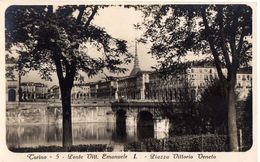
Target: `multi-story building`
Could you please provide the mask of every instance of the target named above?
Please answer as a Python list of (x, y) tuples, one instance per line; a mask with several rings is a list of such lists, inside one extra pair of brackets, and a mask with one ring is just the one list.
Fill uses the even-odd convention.
[(90, 97), (90, 85), (86, 83), (85, 84), (84, 77), (80, 75), (81, 76), (77, 76), (74, 81), (74, 85), (71, 92), (71, 96), (72, 102), (80, 101), (89, 99)]
[[(146, 88), (146, 99), (151, 100), (177, 101), (181, 99), (185, 92), (184, 86), (188, 86), (188, 83), (186, 79), (186, 75), (179, 75), (181, 74), (171, 75), (166, 77), (157, 72), (153, 72), (149, 74), (149, 78), (150, 80)], [(193, 98), (195, 96), (194, 92), (195, 92), (193, 89), (189, 89), (191, 90), (191, 94), (193, 94)]]
[(83, 84), (74, 84), (73, 89), (72, 87), (71, 98), (73, 101), (82, 100), (86, 100), (90, 98), (90, 88), (89, 84), (85, 83), (81, 83)]
[(53, 85), (53, 86), (49, 88), (48, 93), (48, 99), (61, 99), (61, 96), (59, 86), (55, 85)]
[(24, 101), (42, 101), (47, 99), (48, 86), (42, 83), (28, 82), (22, 82), (21, 84), (21, 88), (22, 92), (21, 93), (22, 95), (21, 100)]
[[(217, 72), (216, 68), (212, 67), (193, 67), (188, 70), (188, 75), (190, 83), (196, 88), (197, 96), (199, 98), (201, 93), (211, 82), (214, 78), (218, 78)], [(252, 89), (252, 69), (250, 68), (242, 68), (244, 69), (239, 69), (236, 77), (237, 81), (236, 86), (236, 91), (238, 96), (238, 100), (246, 100), (247, 97), (249, 93)], [(223, 74), (226, 75), (227, 75), (227, 71), (226, 69), (222, 69)]]
[(119, 78), (117, 82), (118, 82), (118, 97), (130, 100), (143, 100), (146, 98), (145, 95), (145, 91), (146, 87), (149, 82), (149, 75), (150, 71), (138, 71), (137, 73), (133, 75), (133, 74), (127, 77)]
[(146, 98), (145, 95), (146, 84), (149, 83), (149, 75), (150, 71), (142, 71), (139, 66), (139, 62), (137, 54), (137, 50), (136, 49), (135, 55), (134, 66), (130, 74), (130, 76), (120, 78), (119, 77), (117, 81), (118, 87), (118, 97), (130, 100), (139, 99), (139, 100), (143, 100)]
[(93, 82), (89, 83), (90, 89), (90, 98), (95, 100), (113, 100), (118, 99), (117, 90), (117, 78), (115, 78), (111, 77), (110, 79), (97, 81), (98, 82)]
[(248, 68), (246, 69), (240, 69), (237, 74), (237, 79), (236, 90), (238, 94), (238, 99), (241, 100), (246, 100), (251, 90), (252, 92), (252, 69)]
[(17, 65), (17, 60), (16, 60), (13, 58), (7, 58), (6, 61), (6, 101), (9, 102), (14, 102), (19, 100), (19, 81), (20, 79), (18, 75), (18, 71), (16, 70), (15, 69), (15, 65)]
[[(80, 76), (77, 76), (75, 79), (73, 87), (71, 91), (71, 98), (72, 102), (78, 102), (89, 99), (91, 95), (90, 92), (90, 84), (86, 83), (85, 84), (84, 77)], [(48, 90), (48, 98), (51, 99), (56, 99), (60, 100), (61, 98), (61, 94), (59, 86), (55, 85)]]
[(97, 83), (98, 87), (96, 91), (97, 93), (97, 98), (102, 99), (108, 99), (110, 100), (117, 99), (117, 94), (116, 96), (117, 92), (116, 91), (117, 87), (116, 80), (109, 80), (107, 81), (100, 81)]
[(90, 84), (89, 82), (90, 90), (90, 97), (93, 98), (97, 98), (97, 92), (98, 86), (97, 82), (91, 82)]
[[(194, 66), (187, 69), (184, 74), (179, 74), (167, 76), (167, 78), (162, 79), (159, 73), (156, 72), (150, 73), (149, 77), (150, 81), (146, 90), (146, 98), (156, 100), (171, 100), (175, 101), (179, 100), (181, 96), (183, 96), (186, 90), (185, 86), (189, 86), (189, 93), (195, 100), (199, 100), (203, 91), (214, 79), (218, 77), (216, 69), (212, 66), (202, 67), (204, 66)], [(238, 100), (245, 100), (252, 88), (252, 69), (240, 69), (237, 74), (237, 78), (236, 91), (238, 95)], [(225, 69), (222, 70), (225, 76), (227, 73)]]

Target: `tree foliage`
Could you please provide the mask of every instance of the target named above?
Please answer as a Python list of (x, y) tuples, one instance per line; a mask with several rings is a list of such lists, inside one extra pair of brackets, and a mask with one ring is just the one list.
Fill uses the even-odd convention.
[[(234, 64), (238, 67), (247, 65), (252, 56), (251, 50), (252, 46), (250, 39), (252, 35), (252, 11), (250, 7), (245, 5), (153, 5), (149, 6), (139, 6), (139, 9), (143, 11), (145, 19), (143, 24), (147, 30), (141, 40), (142, 41), (152, 41), (152, 46), (150, 51), (160, 62), (160, 68), (169, 68), (174, 71), (176, 69), (174, 65), (178, 65), (179, 63), (184, 61), (183, 56), (187, 56), (195, 54), (204, 54), (211, 57), (205, 57), (205, 59), (213, 59), (213, 57), (219, 58), (219, 61), (215, 61), (216, 66), (224, 66), (226, 67)], [(232, 56), (232, 61), (228, 56)], [(212, 53), (217, 53), (213, 55)]]
[[(105, 31), (105, 29), (91, 23), (98, 11), (108, 6), (81, 6), (58, 6), (54, 9), (53, 6), (11, 6), (6, 11), (6, 49), (9, 49), (13, 46), (18, 46), (17, 51), (22, 58), (22, 62), (25, 68), (31, 70), (38, 70), (40, 73), (42, 78), (49, 79), (51, 73), (61, 68), (62, 72), (64, 78), (71, 76), (71, 78), (75, 70), (76, 74), (80, 70), (87, 73), (90, 77), (94, 75), (106, 68), (113, 72), (123, 72), (127, 70), (119, 67), (120, 64), (129, 63), (131, 56), (127, 51), (126, 41), (124, 40), (114, 38)], [(97, 51), (101, 52), (104, 56), (100, 57), (92, 57), (88, 51), (87, 43), (91, 44), (91, 48), (96, 47)]]
[(228, 118), (227, 114), (228, 107), (227, 109), (228, 104), (227, 104), (225, 91), (220, 82), (218, 79), (214, 79), (214, 80), (209, 83), (208, 82), (208, 87), (204, 90), (201, 96), (200, 103), (200, 109), (199, 113), (203, 124), (202, 125), (204, 131), (205, 129), (205, 123), (207, 123), (211, 128), (215, 128), (213, 130), (209, 130), (213, 133), (216, 132), (222, 134), (226, 134), (227, 130), (227, 124)]
[[(170, 132), (173, 136), (176, 135), (198, 134), (201, 133), (200, 125), (201, 123), (201, 117), (200, 119), (198, 108), (199, 108), (197, 103), (196, 102), (195, 90), (190, 81), (189, 82), (185, 76), (182, 80), (182, 88), (179, 89), (178, 97), (174, 99), (177, 101), (175, 102), (179, 105), (173, 106), (176, 108), (173, 110), (171, 106), (170, 109), (171, 111), (167, 112), (168, 117), (169, 117), (172, 124), (170, 125), (172, 126)], [(173, 112), (175, 111), (175, 109), (180, 109), (180, 113)]]
[(144, 37), (139, 41), (152, 41), (152, 46), (150, 52), (159, 62), (159, 69), (167, 69), (169, 72), (174, 71), (179, 68), (180, 63), (185, 62), (189, 55), (200, 54), (207, 56), (203, 59), (211, 59), (214, 63), (220, 80), (226, 95), (227, 104), (228, 126), (230, 141), (230, 150), (234, 151), (238, 151), (237, 127), (236, 120), (235, 95), (236, 76), (239, 68), (243, 66), (247, 66), (250, 62), (252, 58), (252, 9), (246, 5), (214, 5), (161, 5), (141, 6), (135, 7), (144, 13), (144, 20), (143, 24), (146, 30)]

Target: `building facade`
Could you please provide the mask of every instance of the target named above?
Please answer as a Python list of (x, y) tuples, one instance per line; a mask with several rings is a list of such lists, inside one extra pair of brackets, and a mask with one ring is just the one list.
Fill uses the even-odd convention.
[(28, 82), (22, 82), (21, 85), (21, 91), (22, 89), (21, 96), (21, 101), (45, 101), (47, 99), (48, 93), (48, 87), (47, 85), (42, 83)]
[(54, 85), (48, 89), (48, 99), (61, 99), (61, 96), (59, 86), (55, 85)]
[(90, 85), (86, 83), (85, 84), (84, 77), (80, 75), (76, 77), (75, 76), (74, 85), (71, 92), (71, 98), (72, 102), (82, 101), (86, 100), (90, 98)]
[[(201, 96), (203, 92), (211, 83), (214, 79), (218, 78), (217, 72), (214, 67), (203, 67), (201, 66), (197, 67), (193, 66), (195, 67), (188, 68), (184, 74), (178, 74), (167, 76), (167, 78), (163, 78), (159, 73), (153, 72), (149, 74), (149, 80), (150, 80), (146, 89), (146, 99), (153, 100), (163, 100), (180, 101), (181, 97), (189, 93), (194, 100), (200, 100)], [(246, 70), (239, 70), (237, 74), (237, 78), (236, 91), (238, 95), (238, 100), (246, 100), (249, 93), (252, 89), (252, 70), (248, 69)], [(222, 69), (225, 76), (227, 74), (225, 69)]]
[[(188, 97), (197, 101), (199, 101), (203, 92), (218, 76), (216, 68), (214, 66), (206, 64), (200, 65), (192, 65), (181, 73), (171, 74), (164, 76), (160, 73), (156, 71), (142, 71), (139, 66), (139, 62), (136, 50), (135, 56), (134, 65), (132, 70), (129, 76), (121, 77), (115, 80), (111, 81), (102, 81), (91, 83), (90, 90), (91, 98), (110, 99), (140, 100), (167, 101), (178, 102), (182, 100), (189, 95)], [(252, 70), (239, 70), (237, 74), (237, 80), (236, 91), (238, 95), (238, 100), (245, 100), (252, 88)], [(226, 69), (222, 69), (224, 75), (228, 74), (227, 73)]]
[(135, 75), (131, 75), (127, 77), (120, 78), (117, 80), (118, 88), (118, 97), (123, 99), (132, 100), (143, 100), (146, 98), (146, 94), (145, 93), (146, 87), (149, 82), (149, 71), (138, 71)]
[(15, 68), (16, 63), (17, 65), (17, 61), (15, 59), (11, 58), (7, 58), (6, 61), (6, 101), (9, 102), (14, 102), (19, 101), (19, 85), (20, 79), (18, 75), (18, 71)]
[[(165, 101), (179, 101), (186, 92), (183, 90), (185, 90), (185, 86), (189, 86), (187, 80), (186, 75), (182, 75), (178, 74), (174, 76), (174, 75), (167, 76), (167, 78), (166, 78), (159, 73), (157, 72), (153, 72), (149, 74), (149, 78), (150, 80), (146, 88), (146, 99), (150, 100)], [(188, 89), (190, 90), (194, 93), (194, 89)], [(194, 94), (193, 95), (193, 97), (196, 95)]]
[(238, 94), (238, 99), (241, 100), (246, 100), (249, 94), (252, 90), (252, 69), (242, 69), (238, 71), (237, 78), (236, 90)]

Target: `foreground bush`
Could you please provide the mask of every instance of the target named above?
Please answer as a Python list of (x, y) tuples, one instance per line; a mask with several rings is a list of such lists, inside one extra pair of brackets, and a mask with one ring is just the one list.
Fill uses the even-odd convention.
[(142, 141), (138, 142), (129, 143), (124, 146), (124, 151), (136, 151), (155, 152), (165, 151), (184, 152), (188, 152), (213, 151), (211, 152), (219, 151), (217, 152), (224, 151), (228, 151), (228, 141), (227, 136), (221, 135), (189, 135), (185, 136), (181, 136), (171, 137), (172, 138), (157, 140), (159, 139), (146, 139)]
[(9, 150), (15, 152), (111, 152), (113, 151), (113, 147), (112, 146), (108, 146), (105, 144), (94, 144), (96, 145), (90, 144), (92, 145), (78, 145), (70, 147), (68, 150), (60, 146), (46, 146), (32, 147), (28, 147), (18, 148), (10, 147)]

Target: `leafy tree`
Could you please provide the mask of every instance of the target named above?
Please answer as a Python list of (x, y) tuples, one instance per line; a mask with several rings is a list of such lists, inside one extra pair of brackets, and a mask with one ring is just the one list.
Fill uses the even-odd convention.
[(181, 118), (180, 119), (175, 119), (175, 117), (173, 117), (172, 120), (176, 120), (172, 123), (174, 127), (174, 123), (178, 123), (181, 125), (177, 129), (181, 130), (181, 129), (185, 128), (182, 133), (185, 134), (195, 134), (199, 133), (200, 129), (198, 128), (200, 119), (198, 118), (197, 109), (198, 108), (196, 102), (195, 90), (190, 81), (185, 77), (180, 80), (182, 83), (183, 84), (181, 89), (179, 89), (178, 98), (177, 96), (176, 102), (180, 103), (179, 104), (178, 108), (180, 109), (182, 113), (180, 114), (176, 114), (177, 118)]
[[(202, 92), (200, 102), (200, 109), (199, 113), (202, 121), (202, 123), (207, 123), (211, 125), (207, 125), (214, 128), (214, 131), (216, 131), (219, 133), (225, 134), (226, 133), (228, 116), (227, 115), (227, 103), (225, 95), (225, 92), (222, 86), (220, 81), (218, 79), (214, 79), (208, 83), (208, 85), (204, 91)], [(203, 130), (205, 131), (207, 129), (205, 124), (201, 125)]]
[[(18, 49), (19, 61), (22, 65), (22, 70), (37, 70), (43, 79), (51, 79), (51, 74), (56, 73), (58, 78), (61, 95), (63, 113), (63, 147), (68, 148), (72, 145), (72, 133), (71, 110), (71, 91), (75, 77), (80, 71), (84, 72), (90, 77), (102, 71), (107, 68), (110, 72), (125, 72), (127, 69), (119, 67), (122, 64), (129, 63), (132, 57), (127, 51), (126, 40), (117, 39), (108, 34), (104, 29), (93, 24), (93, 20), (99, 10), (110, 6), (85, 5), (73, 6), (12, 6), (7, 9), (5, 15), (6, 50), (10, 49), (14, 46)], [(103, 56), (93, 56), (88, 50), (90, 46), (100, 52)]]
[(252, 10), (249, 6), (243, 5), (152, 5), (150, 6), (140, 6), (136, 7), (144, 13), (144, 20), (143, 24), (146, 28), (146, 31), (141, 41), (152, 41), (152, 46), (150, 51), (159, 61), (161, 69), (166, 69), (170, 72), (176, 70), (176, 66), (181, 62), (182, 62), (192, 54), (202, 54), (211, 59), (213, 59), (219, 78), (227, 96), (228, 110), (228, 130), (230, 138), (230, 151), (238, 151), (238, 143), (236, 117), (235, 100), (235, 94), (236, 76), (238, 69), (242, 66), (246, 66), (250, 62), (252, 55), (252, 45), (251, 41), (252, 33)]
[[(191, 81), (189, 80), (188, 79), (186, 71), (175, 75), (174, 78), (176, 77), (176, 79), (172, 80), (166, 76), (167, 75), (162, 72), (158, 74), (160, 75), (160, 77), (165, 79), (168, 83), (173, 82), (179, 82), (180, 85), (179, 88), (174, 89), (173, 92), (172, 96), (177, 104), (175, 105), (174, 106), (172, 100), (167, 100), (166, 98), (161, 106), (162, 107), (164, 108), (160, 111), (162, 111), (164, 115), (165, 116), (169, 118), (171, 123), (170, 134), (174, 135), (193, 134), (201, 133), (199, 128), (201, 119), (198, 113), (198, 106), (196, 102), (195, 89), (192, 85)], [(175, 111), (178, 110), (177, 112)]]

